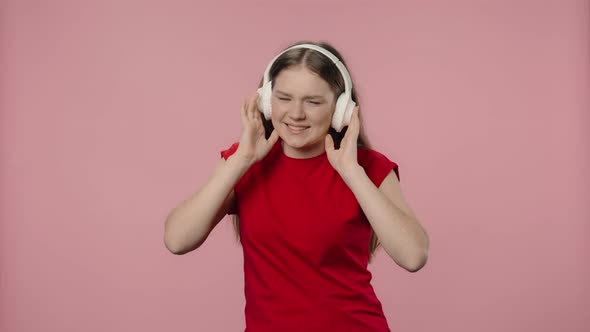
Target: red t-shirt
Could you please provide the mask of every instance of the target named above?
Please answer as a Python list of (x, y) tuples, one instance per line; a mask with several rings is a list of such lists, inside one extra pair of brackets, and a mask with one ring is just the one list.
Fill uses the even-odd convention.
[[(360, 332), (390, 331), (380, 303), (370, 283), (373, 274), (367, 269), (371, 228), (354, 195), (328, 161), (326, 153), (307, 159), (297, 159), (285, 156), (280, 139), (264, 159), (251, 167), (234, 187), (236, 204), (230, 213), (239, 215), (241, 243), (243, 247), (246, 308), (245, 306), (246, 332), (286, 332), (343, 331)], [(399, 178), (398, 165), (380, 153), (366, 148), (358, 148), (358, 161), (377, 188), (392, 169)], [(226, 159), (236, 151), (238, 142), (220, 153)]]

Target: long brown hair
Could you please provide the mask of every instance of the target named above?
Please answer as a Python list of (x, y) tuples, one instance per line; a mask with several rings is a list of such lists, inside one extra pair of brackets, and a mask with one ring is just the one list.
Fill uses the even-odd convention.
[[(279, 56), (270, 68), (269, 75), (270, 79), (274, 87), (274, 80), (281, 71), (288, 68), (296, 66), (304, 66), (309, 70), (317, 74), (329, 84), (336, 97), (345, 91), (345, 83), (340, 72), (334, 63), (324, 55), (314, 50), (307, 48), (297, 48), (288, 51)], [(299, 41), (289, 46), (285, 49), (302, 44), (311, 44), (322, 47), (335, 55), (346, 67), (346, 63), (340, 53), (330, 44), (324, 41), (317, 42), (311, 41)], [(360, 130), (357, 142), (357, 147), (367, 148), (371, 147), (367, 137), (364, 131), (361, 112), (361, 108), (359, 107)], [(337, 132), (334, 128), (330, 127), (329, 132), (333, 139), (335, 148), (339, 148), (341, 142), (348, 128), (344, 127), (341, 132)], [(369, 245), (370, 261), (379, 244), (379, 241), (373, 229)], [(272, 121), (261, 117), (265, 130), (265, 135), (268, 140), (273, 129)], [(234, 214), (234, 225), (237, 237), (239, 240), (239, 216)], [(353, 84), (351, 95), (353, 101), (360, 106), (359, 99)], [(263, 79), (260, 80), (259, 87), (263, 85)]]

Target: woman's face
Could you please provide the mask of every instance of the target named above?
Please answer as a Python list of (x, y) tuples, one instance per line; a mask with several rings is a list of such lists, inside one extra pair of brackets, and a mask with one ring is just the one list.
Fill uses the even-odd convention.
[(318, 75), (303, 66), (295, 66), (284, 69), (274, 78), (271, 102), (272, 111), (271, 116), (272, 123), (283, 142), (283, 149), (286, 155), (295, 158), (308, 158), (316, 156), (325, 151), (325, 138), (331, 125), (332, 116), (335, 108), (335, 95), (329, 84)]

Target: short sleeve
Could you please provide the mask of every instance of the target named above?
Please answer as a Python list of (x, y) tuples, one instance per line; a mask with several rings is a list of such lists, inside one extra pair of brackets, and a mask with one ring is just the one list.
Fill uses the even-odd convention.
[[(235, 153), (238, 147), (239, 143), (234, 143), (227, 149), (220, 152), (221, 157), (225, 159), (226, 160), (232, 155)], [(235, 195), (234, 206), (231, 206), (228, 212), (228, 214), (233, 215), (237, 214), (237, 195)], [(235, 188), (234, 190), (234, 195), (235, 193)]]
[(220, 152), (221, 156), (222, 157), (226, 160), (232, 155), (235, 153), (239, 145), (239, 142), (235, 142), (237, 143), (232, 144), (229, 148)]
[(375, 185), (379, 187), (387, 175), (393, 170), (399, 180), (400, 179), (399, 172), (399, 168), (398, 164), (392, 161), (387, 157), (379, 152), (368, 148), (359, 148), (358, 153), (358, 162), (364, 169), (368, 176)]

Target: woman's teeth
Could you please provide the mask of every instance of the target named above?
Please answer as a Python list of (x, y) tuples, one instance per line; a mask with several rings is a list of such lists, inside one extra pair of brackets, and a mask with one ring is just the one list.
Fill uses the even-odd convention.
[(288, 127), (294, 130), (300, 131), (301, 130), (307, 129), (309, 127), (305, 127), (295, 126), (287, 124)]

